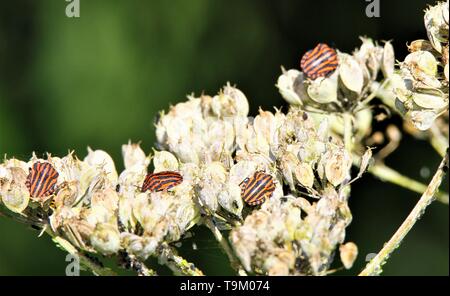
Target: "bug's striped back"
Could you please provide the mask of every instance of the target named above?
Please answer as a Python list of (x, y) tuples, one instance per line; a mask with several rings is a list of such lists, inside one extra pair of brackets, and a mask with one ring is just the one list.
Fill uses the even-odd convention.
[(338, 65), (338, 60), (336, 51), (334, 49), (323, 43), (319, 43), (315, 48), (306, 52), (303, 56), (301, 60), (300, 65), (301, 69), (306, 76), (311, 79), (315, 79), (319, 77), (326, 77), (335, 71)]
[(50, 163), (44, 162), (37, 162), (29, 169), (29, 173), (27, 177), (26, 185), (29, 190), (31, 197), (44, 197), (52, 195), (54, 193), (55, 187), (59, 174)]
[(156, 173), (150, 173), (146, 176), (141, 188), (141, 192), (145, 192), (148, 190), (154, 192), (165, 191), (170, 189), (179, 184), (183, 182), (183, 177), (178, 172), (170, 171), (163, 171)]
[(254, 206), (258, 205), (262, 203), (267, 199), (271, 197), (275, 189), (275, 185), (272, 176), (261, 171), (256, 171), (252, 177), (246, 179), (240, 184), (241, 190), (241, 195), (244, 201), (249, 205)]

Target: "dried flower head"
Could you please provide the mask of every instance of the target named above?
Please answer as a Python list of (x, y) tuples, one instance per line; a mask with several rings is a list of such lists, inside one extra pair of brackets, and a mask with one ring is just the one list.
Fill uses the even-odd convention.
[(283, 68), (283, 73), (278, 79), (277, 86), (284, 99), (290, 104), (302, 106), (303, 109), (317, 112), (319, 110), (333, 113), (354, 112), (362, 109), (364, 105), (364, 99), (368, 96), (371, 84), (376, 80), (381, 69), (386, 77), (392, 75), (394, 68), (394, 53), (392, 45), (387, 41), (383, 48), (370, 39), (366, 38), (362, 38), (363, 45), (351, 55), (337, 51), (338, 61), (338, 65), (336, 70), (329, 76), (319, 76), (312, 79), (308, 78), (305, 74), (295, 69), (285, 71)]
[(441, 2), (426, 10), (424, 18), (425, 22), (425, 26), (429, 40), (419, 40), (413, 41), (409, 47), (410, 53), (400, 65), (400, 71), (392, 76), (392, 83), (396, 97), (395, 101), (395, 105), (398, 111), (419, 130), (426, 130), (430, 128), (438, 116), (448, 110), (449, 98), (449, 78), (448, 69), (449, 57), (448, 40), (449, 36), (448, 9), (448, 2)]

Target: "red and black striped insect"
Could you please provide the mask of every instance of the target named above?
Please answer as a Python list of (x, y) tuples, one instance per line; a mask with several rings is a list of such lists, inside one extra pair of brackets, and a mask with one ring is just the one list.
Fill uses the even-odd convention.
[(141, 188), (141, 192), (145, 192), (149, 190), (153, 192), (166, 191), (178, 185), (183, 182), (183, 178), (180, 173), (172, 171), (164, 171), (156, 173), (150, 173), (146, 176)]
[(311, 79), (315, 79), (319, 77), (326, 77), (333, 73), (336, 69), (338, 65), (338, 59), (336, 51), (334, 49), (323, 43), (319, 43), (315, 48), (306, 52), (301, 59), (300, 65), (301, 69), (306, 76)]
[(239, 184), (241, 188), (241, 195), (243, 199), (247, 204), (251, 206), (255, 206), (263, 203), (267, 199), (271, 197), (275, 189), (275, 185), (272, 176), (261, 171), (256, 171), (254, 175), (246, 179)]
[(26, 185), (30, 193), (30, 197), (40, 198), (49, 196), (53, 194), (55, 190), (55, 186), (59, 175), (55, 168), (49, 163), (45, 162), (35, 162), (29, 170), (29, 173), (26, 181)]

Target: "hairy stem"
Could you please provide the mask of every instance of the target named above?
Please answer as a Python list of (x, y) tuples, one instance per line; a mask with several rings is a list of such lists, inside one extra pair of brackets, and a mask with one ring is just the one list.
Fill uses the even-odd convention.
[(404, 238), (412, 228), (419, 218), (423, 215), (426, 208), (435, 198), (435, 195), (445, 175), (445, 173), (448, 169), (448, 149), (447, 152), (440, 164), (436, 172), (426, 190), (422, 195), (420, 199), (403, 223), (387, 243), (383, 247), (379, 253), (370, 261), (359, 275), (362, 276), (380, 275), (382, 271), (382, 267), (396, 248), (398, 248)]

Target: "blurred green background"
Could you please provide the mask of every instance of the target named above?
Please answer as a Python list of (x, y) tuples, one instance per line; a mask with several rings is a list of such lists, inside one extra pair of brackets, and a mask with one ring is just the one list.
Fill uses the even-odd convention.
[[(142, 147), (149, 153), (155, 140), (153, 123), (158, 111), (185, 99), (186, 93), (215, 93), (228, 81), (238, 86), (248, 96), (254, 115), (259, 107), (286, 106), (274, 86), (282, 64), (287, 68), (298, 67), (300, 55), (319, 42), (325, 42), (344, 51), (351, 51), (360, 44), (358, 36), (365, 35), (380, 40), (393, 40), (398, 60), (402, 60), (406, 54), (406, 42), (426, 37), (423, 25), (423, 9), (434, 1), (413, 0), (381, 0), (381, 18), (368, 18), (365, 14), (366, 1), (297, 1), (178, 0), (168, 1), (119, 1), (81, 0), (81, 18), (67, 18), (65, 12), (66, 2), (62, 0), (2, 1), (0, 5), (0, 154), (28, 160), (33, 150), (42, 156), (47, 150), (59, 156), (73, 148), (81, 158), (85, 156), (87, 146), (108, 151), (122, 168), (121, 145), (129, 140), (142, 142)], [(353, 270), (337, 274), (355, 274), (364, 266), (366, 254), (377, 252), (398, 227), (414, 205), (419, 195), (379, 181), (366, 174), (364, 179), (355, 183), (350, 203), (354, 216), (346, 238), (357, 243), (361, 251)], [(449, 207), (434, 202), (385, 267), (385, 275), (449, 275)], [(65, 256), (46, 236), (36, 238), (39, 233), (0, 216), (0, 275), (63, 275), (65, 270)], [(424, 168), (434, 171), (440, 159), (428, 143), (405, 137), (400, 148), (386, 162), (400, 171), (425, 182), (431, 177), (419, 173)], [(197, 250), (193, 250), (189, 240), (183, 244), (181, 253), (210, 275), (232, 274), (227, 261), (207, 231), (196, 228)]]

